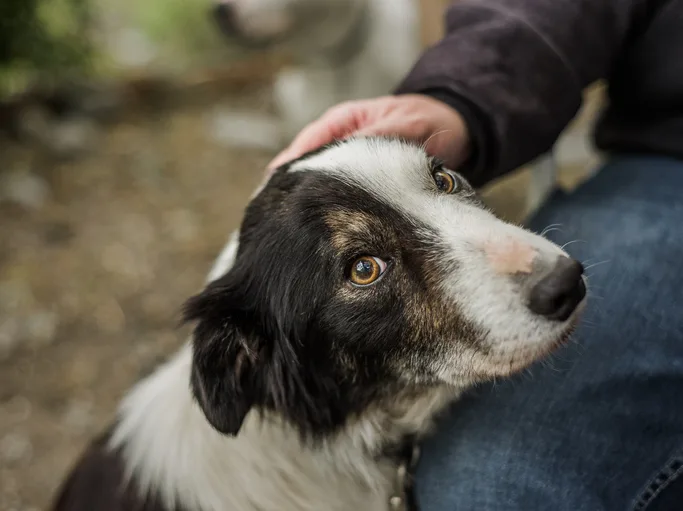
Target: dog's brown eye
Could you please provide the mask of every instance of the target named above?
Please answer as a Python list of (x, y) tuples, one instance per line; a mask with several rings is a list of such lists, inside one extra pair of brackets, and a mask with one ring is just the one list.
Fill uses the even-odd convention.
[(368, 256), (363, 256), (354, 261), (353, 265), (351, 267), (349, 278), (354, 285), (361, 286), (366, 286), (375, 282), (383, 274), (387, 267), (387, 263), (378, 257)]
[(448, 194), (453, 193), (458, 189), (458, 181), (456, 176), (451, 172), (447, 170), (439, 170), (434, 173), (434, 180), (436, 184), (438, 189), (443, 192)]

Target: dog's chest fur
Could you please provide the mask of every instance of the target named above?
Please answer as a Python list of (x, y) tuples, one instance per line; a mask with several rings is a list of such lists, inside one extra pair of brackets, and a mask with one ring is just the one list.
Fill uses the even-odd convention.
[(436, 412), (454, 398), (452, 390), (432, 393), (423, 400), (397, 401), (396, 409), (371, 412), (319, 445), (302, 445), (297, 432), (282, 422), (251, 412), (237, 438), (227, 437), (213, 430), (194, 401), (188, 386), (191, 359), (189, 345), (162, 368), (135, 388), (124, 402), (118, 422), (111, 435), (93, 447), (66, 486), (56, 510), (83, 511), (92, 509), (93, 487), (98, 495), (109, 495), (108, 507), (97, 508), (108, 511), (224, 511), (235, 510), (244, 511), (385, 510), (395, 489), (396, 462), (380, 455), (383, 445), (389, 442), (398, 442), (402, 434), (427, 430)]

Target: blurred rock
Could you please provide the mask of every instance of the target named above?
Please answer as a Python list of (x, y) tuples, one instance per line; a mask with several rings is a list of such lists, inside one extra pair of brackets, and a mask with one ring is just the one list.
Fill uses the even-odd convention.
[(172, 322), (172, 318), (169, 312), (169, 297), (163, 293), (151, 292), (143, 296), (140, 305), (143, 314), (151, 320), (153, 320), (169, 324)]
[(91, 150), (95, 144), (99, 129), (97, 125), (93, 120), (83, 116), (74, 116), (54, 122), (50, 141), (45, 144), (54, 155), (61, 158), (68, 158), (81, 155)]
[(118, 302), (115, 299), (111, 298), (102, 303), (95, 309), (94, 316), (98, 328), (107, 333), (116, 333), (122, 331), (125, 326), (125, 315)]
[(18, 130), (20, 138), (26, 143), (32, 144), (43, 150), (47, 155), (61, 159), (66, 159), (82, 155), (94, 146), (98, 129), (97, 124), (86, 115), (71, 113), (67, 115), (57, 116), (41, 105), (27, 105), (20, 113), (18, 121)]
[(50, 189), (46, 181), (34, 174), (27, 171), (12, 171), (0, 174), (0, 202), (5, 201), (11, 202), (19, 205), (27, 209), (37, 210), (42, 208), (50, 196)]
[(59, 246), (67, 244), (75, 235), (74, 231), (68, 223), (60, 222), (52, 222), (45, 226), (43, 233), (43, 239), (46, 244), (50, 245)]
[(94, 383), (97, 378), (100, 368), (98, 361), (89, 359), (87, 356), (79, 355), (73, 358), (65, 369), (63, 378), (69, 388), (86, 388)]
[(70, 316), (78, 316), (81, 311), (82, 307), (83, 297), (77, 293), (73, 291), (67, 291), (60, 295), (59, 299), (59, 303), (60, 309), (65, 315)]
[(51, 344), (55, 339), (60, 317), (56, 313), (49, 311), (38, 311), (29, 314), (25, 321), (24, 334), (28, 342), (34, 347), (41, 347)]
[(6, 359), (20, 349), (24, 347), (39, 348), (51, 344), (56, 338), (59, 321), (59, 316), (55, 313), (43, 310), (36, 311), (10, 317), (0, 317), (0, 360)]
[(16, 395), (0, 405), (0, 412), (4, 415), (2, 416), (12, 422), (22, 422), (26, 420), (31, 416), (32, 406), (29, 400), (24, 396)]
[(124, 240), (136, 246), (145, 247), (154, 242), (155, 238), (155, 230), (149, 219), (143, 215), (131, 213), (122, 215), (121, 224), (121, 229)]
[(211, 137), (221, 144), (242, 149), (247, 148), (270, 151), (277, 151), (283, 147), (282, 140), (281, 127), (276, 117), (255, 112), (246, 112), (220, 109), (213, 112), (207, 117), (208, 130)]
[(126, 246), (120, 243), (112, 243), (104, 248), (102, 255), (102, 264), (105, 269), (113, 273), (124, 275), (135, 275), (135, 271), (136, 259), (132, 251)]
[[(32, 306), (36, 302), (29, 283), (18, 278), (14, 278), (6, 281), (0, 281), (0, 313), (5, 312), (12, 312), (18, 309)], [(24, 273), (19, 270), (18, 273)]]
[(199, 235), (199, 223), (195, 214), (188, 210), (182, 209), (180, 210), (175, 210), (168, 213), (165, 218), (167, 230), (172, 238), (176, 241), (185, 243), (193, 241)]
[(24, 511), (21, 507), (22, 503), (17, 491), (17, 487), (16, 478), (12, 477), (8, 472), (0, 469), (0, 509), (3, 511)]
[(17, 106), (15, 123), (16, 123), (15, 129), (21, 141), (26, 142), (30, 142), (36, 139), (42, 141), (49, 138), (51, 131), (50, 113), (47, 108), (28, 99), (24, 104)]
[(164, 156), (157, 151), (149, 148), (134, 155), (129, 172), (135, 180), (150, 187), (157, 188), (163, 183), (163, 173), (166, 162)]
[(83, 82), (69, 86), (67, 93), (74, 97), (72, 104), (75, 113), (79, 113), (89, 118), (102, 122), (109, 122), (115, 120), (125, 106), (125, 95), (120, 88), (114, 84), (104, 83), (92, 84)]
[(0, 361), (9, 358), (18, 348), (20, 344), (19, 327), (18, 321), (14, 318), (5, 318), (0, 320)]
[(28, 436), (22, 433), (15, 432), (4, 435), (0, 440), (0, 459), (5, 464), (14, 464), (23, 461), (27, 461), (31, 458), (33, 451), (33, 446)]
[(70, 433), (76, 436), (81, 435), (89, 431), (94, 421), (93, 410), (94, 407), (92, 401), (84, 400), (72, 400), (67, 407), (62, 418), (62, 426)]

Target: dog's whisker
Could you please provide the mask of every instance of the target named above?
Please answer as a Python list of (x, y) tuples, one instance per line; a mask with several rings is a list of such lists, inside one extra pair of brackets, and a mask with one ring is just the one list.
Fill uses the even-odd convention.
[(539, 235), (543, 237), (544, 237), (550, 232), (556, 231), (560, 231), (562, 224), (551, 224), (542, 230), (542, 231)]
[(586, 243), (586, 241), (584, 240), (577, 239), (568, 242), (562, 245), (561, 247), (563, 250), (568, 246), (572, 244), (582, 242), (582, 243)]
[(584, 271), (586, 271), (588, 270), (607, 263), (611, 262), (611, 260), (603, 260), (605, 261), (601, 261), (588, 265), (584, 267)]
[(421, 145), (421, 149), (425, 151), (427, 150), (427, 147), (430, 141), (434, 138), (445, 133), (450, 133), (454, 130), (448, 129), (443, 129), (434, 133), (427, 138)]

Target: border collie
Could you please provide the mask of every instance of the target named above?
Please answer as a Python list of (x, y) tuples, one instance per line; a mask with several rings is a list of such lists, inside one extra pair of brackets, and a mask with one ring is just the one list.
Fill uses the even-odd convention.
[(58, 511), (332, 511), (405, 509), (409, 486), (403, 446), (420, 442), (441, 410), (474, 384), (520, 371), (566, 342), (578, 319), (586, 296), (582, 265), (545, 238), (498, 219), (484, 207), (466, 181), (414, 145), (385, 138), (356, 138), (326, 146), (278, 169), (252, 197), (240, 227), (217, 260), (204, 290), (187, 302), (184, 317), (195, 325), (190, 340), (172, 359), (136, 386), (123, 402), (116, 423), (86, 453), (64, 485), (54, 508)]

